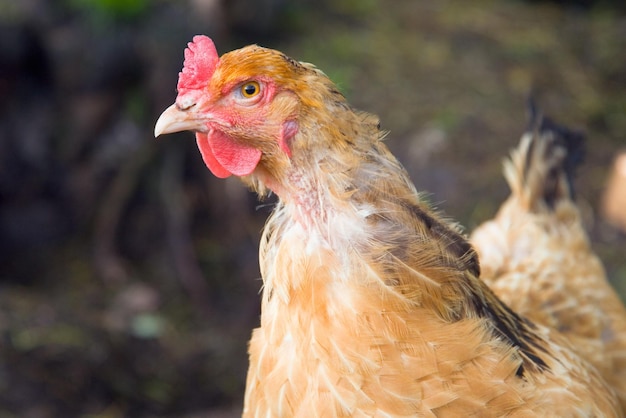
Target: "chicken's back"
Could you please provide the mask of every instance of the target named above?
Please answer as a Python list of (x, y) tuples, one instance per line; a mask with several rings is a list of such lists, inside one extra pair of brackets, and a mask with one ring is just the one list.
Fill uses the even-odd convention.
[(471, 240), (480, 257), (483, 278), (501, 299), (511, 306), (514, 310), (538, 323), (554, 328), (566, 335), (582, 356), (595, 365), (618, 393), (623, 407), (626, 408), (626, 309), (607, 280), (602, 264), (591, 248), (582, 223), (580, 212), (573, 200), (572, 176), (574, 168), (581, 161), (583, 137), (534, 114), (531, 130), (525, 134), (505, 165), (504, 172), (512, 192), (494, 219), (483, 224), (472, 234)]

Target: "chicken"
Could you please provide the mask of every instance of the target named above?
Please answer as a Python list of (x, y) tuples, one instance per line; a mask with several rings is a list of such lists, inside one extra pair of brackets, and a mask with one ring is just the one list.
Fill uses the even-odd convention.
[(297, 62), (282, 53), (253, 45), (218, 56), (211, 39), (197, 35), (187, 47), (175, 103), (163, 112), (155, 125), (155, 136), (183, 130), (193, 131), (204, 162), (216, 177), (238, 176), (262, 197), (273, 191), (280, 199), (264, 229), (259, 250), (263, 286), (260, 327), (254, 330), (249, 345), (249, 363), (243, 417), (280, 417), (537, 416), (620, 416), (621, 411), (614, 394), (595, 369), (579, 357), (557, 332), (524, 319), (503, 304), (479, 278), (479, 262), (473, 249), (455, 226), (432, 210), (416, 191), (405, 170), (384, 145), (377, 117), (353, 109), (332, 82), (313, 65)]
[(602, 264), (591, 248), (581, 220), (581, 215), (573, 199), (572, 177), (574, 168), (581, 159), (583, 140), (582, 135), (568, 130), (540, 116), (531, 105), (531, 129), (523, 136), (519, 145), (512, 153), (510, 160), (505, 161), (504, 173), (512, 192), (500, 209), (495, 218), (478, 227), (470, 238), (481, 259), (482, 277), (500, 298), (517, 312), (538, 323), (557, 329), (571, 341), (581, 355), (595, 366), (618, 393), (622, 407), (626, 411), (626, 309), (606, 279)]
[(603, 195), (601, 208), (603, 217), (612, 225), (623, 232), (626, 232), (626, 210), (623, 209), (626, 207), (626, 152), (621, 152), (615, 159)]

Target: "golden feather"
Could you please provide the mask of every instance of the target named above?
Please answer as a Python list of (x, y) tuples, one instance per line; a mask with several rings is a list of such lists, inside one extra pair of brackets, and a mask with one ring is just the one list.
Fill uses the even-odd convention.
[[(222, 55), (208, 86), (195, 96), (207, 110), (208, 135), (219, 129), (221, 137), (263, 151), (257, 166), (244, 181), (263, 196), (269, 189), (281, 198), (263, 230), (259, 254), (263, 283), (261, 326), (253, 331), (249, 347), (250, 361), (243, 412), (244, 417), (383, 417), (620, 416), (617, 400), (594, 368), (578, 357), (558, 333), (521, 318), (500, 301), (478, 277), (480, 269), (476, 253), (454, 225), (442, 218), (420, 198), (405, 170), (383, 144), (377, 117), (353, 109), (330, 80), (312, 65), (298, 63), (279, 52), (253, 46)], [(195, 107), (167, 110), (157, 123), (157, 133), (170, 131), (192, 111), (191, 129), (206, 130)], [(236, 86), (251, 80), (259, 83), (271, 99), (253, 108), (238, 105)], [(297, 123), (298, 130), (285, 147), (276, 128), (290, 119)], [(235, 122), (218, 123), (223, 116), (237, 115)]]

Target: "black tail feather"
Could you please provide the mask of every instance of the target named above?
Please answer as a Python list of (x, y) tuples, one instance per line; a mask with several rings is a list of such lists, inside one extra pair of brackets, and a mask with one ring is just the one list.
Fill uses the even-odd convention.
[[(528, 174), (537, 161), (535, 153), (539, 141), (543, 141), (541, 158), (547, 166), (543, 187), (542, 198), (551, 209), (559, 199), (568, 199), (573, 200), (575, 197), (574, 180), (576, 168), (583, 162), (585, 153), (585, 137), (582, 132), (573, 130), (556, 123), (551, 119), (542, 115), (531, 98), (528, 102), (529, 121), (528, 132), (533, 138), (526, 156), (523, 176), (528, 179)], [(562, 177), (565, 181), (565, 189), (563, 188)]]

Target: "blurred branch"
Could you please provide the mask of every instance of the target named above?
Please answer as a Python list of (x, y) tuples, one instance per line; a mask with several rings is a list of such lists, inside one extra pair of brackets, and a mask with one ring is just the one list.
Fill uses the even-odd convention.
[(118, 251), (117, 236), (124, 211), (138, 186), (140, 175), (144, 167), (153, 157), (155, 148), (146, 143), (133, 153), (132, 157), (123, 159), (122, 165), (112, 183), (99, 203), (95, 219), (93, 243), (94, 249), (94, 262), (97, 272), (105, 282), (109, 283), (126, 281), (128, 277), (128, 272)]
[(205, 317), (211, 316), (212, 310), (208, 304), (210, 292), (198, 262), (195, 252), (190, 231), (189, 207), (182, 188), (183, 156), (181, 148), (172, 147), (165, 155), (159, 186), (159, 192), (165, 213), (168, 244), (174, 259), (174, 264), (180, 281), (198, 312)]

